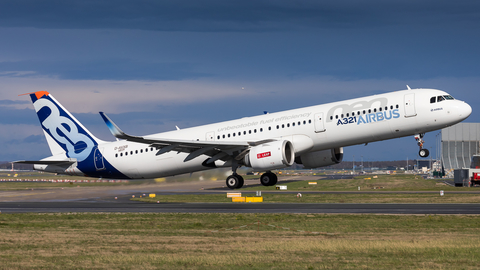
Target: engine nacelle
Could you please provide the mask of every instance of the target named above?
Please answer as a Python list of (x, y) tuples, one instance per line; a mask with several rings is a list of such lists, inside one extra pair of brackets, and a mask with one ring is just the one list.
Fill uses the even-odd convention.
[(298, 164), (302, 164), (306, 169), (315, 168), (332, 165), (340, 163), (343, 159), (343, 147), (338, 148), (330, 149), (320, 151), (310, 152), (303, 154), (295, 160)]
[(293, 165), (295, 158), (294, 148), (291, 142), (285, 140), (283, 141), (276, 141), (259, 145), (251, 148), (249, 152), (244, 159), (244, 164), (249, 167), (250, 167), (256, 171), (266, 171), (283, 168), (289, 166)]

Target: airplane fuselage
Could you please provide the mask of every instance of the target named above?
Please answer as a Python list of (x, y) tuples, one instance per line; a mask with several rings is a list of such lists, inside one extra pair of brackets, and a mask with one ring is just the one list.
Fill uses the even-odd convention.
[[(202, 142), (202, 141), (224, 143), (241, 141), (254, 142), (265, 140), (283, 140), (291, 142), (296, 157), (319, 151), (425, 133), (444, 128), (462, 121), (470, 115), (471, 109), (465, 102), (452, 99), (444, 99), (437, 102), (438, 97), (451, 97), (446, 92), (432, 89), (416, 89), (399, 91), (297, 109), (239, 119), (145, 136), (165, 139)], [(232, 167), (232, 160), (219, 159), (209, 165), (205, 162), (212, 156), (200, 155), (190, 160), (185, 161), (189, 153), (170, 150), (157, 156), (158, 150), (154, 146), (125, 140), (111, 142), (100, 141), (96, 146), (85, 150), (90, 158), (73, 164), (67, 168), (54, 165), (35, 165), (35, 169), (75, 175), (86, 175), (94, 177), (135, 179), (164, 177), (221, 167)]]

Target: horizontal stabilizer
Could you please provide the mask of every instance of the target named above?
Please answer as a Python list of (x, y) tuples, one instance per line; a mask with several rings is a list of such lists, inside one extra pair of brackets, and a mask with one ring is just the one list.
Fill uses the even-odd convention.
[(76, 162), (76, 160), (68, 159), (70, 160), (44, 160), (34, 161), (30, 161), (24, 160), (11, 162), (13, 163), (30, 164), (49, 165), (65, 165), (72, 164)]

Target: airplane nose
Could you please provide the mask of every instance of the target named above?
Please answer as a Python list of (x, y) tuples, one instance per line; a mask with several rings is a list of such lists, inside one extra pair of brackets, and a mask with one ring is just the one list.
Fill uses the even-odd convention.
[(459, 116), (463, 118), (464, 119), (468, 118), (471, 114), (472, 113), (472, 109), (470, 105), (465, 102), (459, 106)]

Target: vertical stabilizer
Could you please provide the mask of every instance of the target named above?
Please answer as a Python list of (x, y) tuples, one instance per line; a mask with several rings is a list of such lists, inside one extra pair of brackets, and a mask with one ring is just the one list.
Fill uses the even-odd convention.
[(89, 157), (93, 150), (98, 144), (103, 142), (94, 136), (50, 94), (45, 91), (39, 91), (30, 94), (35, 110), (38, 116), (51, 151), (52, 155), (65, 154), (70, 158), (75, 158), (79, 163)]

